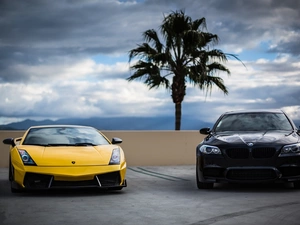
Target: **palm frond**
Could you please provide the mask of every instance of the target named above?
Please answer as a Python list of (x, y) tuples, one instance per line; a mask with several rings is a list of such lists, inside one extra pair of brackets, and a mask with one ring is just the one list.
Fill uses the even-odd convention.
[(243, 64), (245, 68), (247, 68), (245, 64), (239, 59), (237, 55), (228, 53), (223, 53), (227, 56), (232, 57), (234, 58)]
[(192, 30), (199, 30), (206, 29), (206, 20), (203, 16), (202, 18), (194, 20), (192, 23)]
[(163, 46), (163, 45), (160, 41), (158, 37), (157, 33), (154, 29), (150, 29), (148, 30), (143, 33), (143, 37), (146, 42), (149, 42), (153, 44), (157, 52), (162, 52)]
[(225, 72), (229, 75), (231, 74), (230, 70), (223, 65), (217, 62), (213, 62), (213, 63), (207, 65), (208, 74), (209, 73), (213, 73), (217, 71), (221, 71)]
[(130, 69), (136, 71), (131, 76), (127, 78), (128, 81), (132, 81), (138, 79), (143, 80), (144, 78), (144, 83), (148, 85), (151, 90), (155, 86), (159, 87), (160, 86), (165, 86), (167, 89), (170, 86), (169, 81), (166, 77), (161, 76), (159, 67), (152, 63), (139, 60), (136, 64), (130, 67)]
[(148, 43), (144, 43), (140, 45), (139, 44), (137, 48), (133, 49), (129, 52), (129, 63), (134, 57), (138, 57), (147, 59), (152, 58), (152, 56), (157, 54), (158, 53), (156, 49), (152, 48)]
[(216, 49), (212, 49), (214, 50), (208, 51), (206, 52), (207, 56), (212, 60), (217, 60), (222, 62), (226, 62), (227, 60), (227, 55), (220, 50)]
[(201, 90), (206, 90), (211, 92), (212, 88), (214, 85), (216, 86), (226, 95), (228, 94), (228, 90), (224, 83), (224, 80), (220, 77), (210, 76), (206, 76), (202, 83), (198, 85)]

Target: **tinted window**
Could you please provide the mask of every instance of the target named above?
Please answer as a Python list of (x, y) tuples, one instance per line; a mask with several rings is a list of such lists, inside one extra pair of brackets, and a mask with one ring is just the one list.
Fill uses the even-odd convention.
[(224, 115), (218, 123), (215, 129), (216, 132), (227, 131), (255, 131), (278, 130), (292, 130), (293, 128), (286, 116), (282, 113), (241, 113), (239, 114), (230, 114)]
[(89, 143), (93, 145), (97, 145), (110, 144), (96, 129), (89, 127), (47, 127), (45, 128), (33, 128), (29, 130), (23, 144), (28, 145), (74, 145), (82, 143)]

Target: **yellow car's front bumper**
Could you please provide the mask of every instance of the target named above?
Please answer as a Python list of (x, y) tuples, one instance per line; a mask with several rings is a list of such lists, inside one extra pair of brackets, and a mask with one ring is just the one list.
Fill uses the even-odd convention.
[(14, 166), (14, 181), (16, 185), (20, 188), (31, 189), (41, 189), (64, 188), (92, 187), (103, 188), (109, 188), (120, 189), (127, 186), (125, 177), (126, 175), (126, 163), (119, 165), (91, 166), (81, 166), (59, 167), (51, 167), (29, 166)]

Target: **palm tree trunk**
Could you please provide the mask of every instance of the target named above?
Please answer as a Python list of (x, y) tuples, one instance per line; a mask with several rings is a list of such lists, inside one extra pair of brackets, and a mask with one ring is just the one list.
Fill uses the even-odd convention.
[(181, 102), (179, 103), (175, 103), (175, 130), (180, 130), (181, 126)]

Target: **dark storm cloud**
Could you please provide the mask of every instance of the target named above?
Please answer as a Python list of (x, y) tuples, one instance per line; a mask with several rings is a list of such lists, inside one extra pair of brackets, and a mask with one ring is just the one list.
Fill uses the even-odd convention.
[[(255, 0), (251, 1), (243, 0), (238, 0), (224, 1), (214, 0), (208, 2), (210, 11), (207, 15), (208, 22), (212, 31), (220, 35), (222, 40), (222, 44), (235, 42), (237, 44), (244, 45), (245, 49), (254, 47), (248, 44), (263, 37), (261, 36), (269, 37), (270, 41), (278, 47), (274, 48), (272, 52), (285, 53), (296, 55), (300, 55), (299, 42), (296, 41), (299, 40), (300, 27), (300, 13), (299, 15), (300, 3), (298, 0), (283, 1), (269, 0)], [(295, 39), (292, 35), (290, 38), (286, 36), (288, 32), (298, 34)], [(285, 38), (285, 41), (281, 40), (282, 34)], [(217, 24), (211, 24), (214, 20)]]
[[(122, 31), (125, 27), (130, 29), (131, 27), (124, 24), (127, 18), (121, 15), (126, 15), (126, 7), (121, 7), (113, 1), (62, 1), (28, 0), (26, 1), (5, 1), (4, 5), (0, 14), (3, 19), (1, 25), (3, 31), (2, 38), (5, 40), (1, 43), (9, 45), (14, 44), (19, 46), (26, 45), (29, 47), (33, 44), (39, 46), (50, 46), (54, 43), (58, 44), (52, 48), (63, 47), (60, 45), (73, 46), (88, 46), (97, 44), (101, 44), (95, 38), (92, 43), (87, 42), (90, 38), (90, 34), (94, 37), (100, 36), (99, 41), (105, 37), (110, 38)], [(84, 41), (79, 44), (78, 40)], [(62, 40), (62, 43), (57, 42)]]
[(288, 107), (297, 105), (300, 101), (300, 91), (298, 85), (291, 86), (287, 85), (275, 86), (268, 86), (268, 84), (257, 87), (249, 87), (248, 89), (238, 90), (232, 92), (227, 96), (221, 95), (213, 101), (199, 101), (191, 103), (192, 102), (184, 102), (182, 106), (182, 113), (188, 117), (205, 118), (204, 120), (207, 122), (213, 122), (223, 113), (227, 111), (237, 110), (242, 109), (274, 109)]
[[(11, 64), (17, 64), (22, 63), (34, 65), (40, 63), (40, 59), (47, 60), (54, 56), (63, 56), (77, 58), (100, 53), (102, 54), (127, 53), (130, 46), (134, 46), (137, 42), (138, 36), (141, 32), (138, 27), (144, 25), (147, 21), (151, 21), (151, 16), (138, 11), (136, 6), (128, 3), (118, 4), (117, 1), (52, 1), (38, 0), (12, 1), (8, 0), (0, 2), (0, 26), (1, 30), (0, 37), (0, 70), (5, 70)], [(4, 74), (1, 74), (2, 80), (12, 79), (9, 71)], [(135, 19), (142, 17), (144, 20)]]
[[(126, 53), (140, 41), (142, 32), (150, 28), (157, 29), (164, 14), (177, 9), (183, 9), (195, 19), (206, 16), (209, 30), (220, 35), (221, 45), (241, 43), (246, 49), (248, 44), (264, 34), (270, 32), (275, 28), (299, 32), (299, 1), (284, 1), (284, 2), (260, 0), (250, 1), (242, 0), (222, 1), (218, 0), (210, 1), (179, 0), (169, 1), (157, 1), (151, 0), (134, 4), (130, 1), (119, 3), (115, 1), (83, 1), (79, 0), (65, 1), (30, 0), (20, 1), (2, 0), (0, 4), (0, 24), (1, 32), (0, 36), (1, 68), (8, 64), (17, 62), (22, 63), (26, 60), (30, 63), (38, 63), (37, 57), (47, 58), (53, 55), (65, 55), (69, 57), (79, 57), (85, 54), (101, 54)], [(277, 48), (272, 48), (272, 52), (277, 51), (284, 53), (299, 54), (299, 45), (296, 39), (289, 41), (279, 40)], [(23, 53), (26, 57), (22, 58), (18, 57), (15, 53)]]
[(296, 56), (300, 58), (300, 47), (299, 43), (300, 35), (300, 29), (298, 33), (299, 35), (296, 37), (295, 37), (287, 42), (283, 41), (280, 41), (277, 46), (270, 48), (268, 52), (273, 53), (285, 53), (290, 54)]

